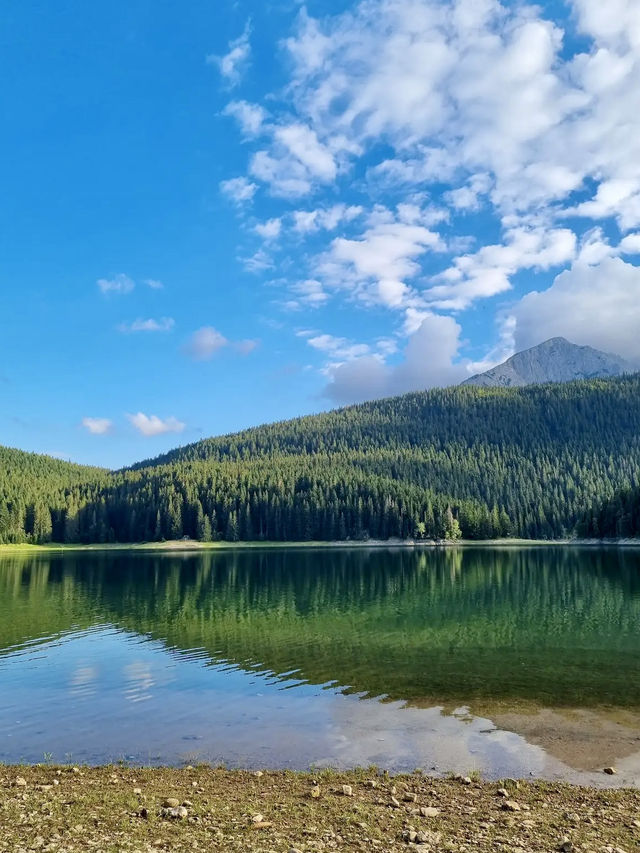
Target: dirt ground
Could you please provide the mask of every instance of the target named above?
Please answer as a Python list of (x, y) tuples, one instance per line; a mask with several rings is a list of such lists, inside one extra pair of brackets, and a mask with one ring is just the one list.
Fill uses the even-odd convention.
[(31, 851), (129, 853), (156, 851), (237, 851), (286, 853), (353, 850), (434, 853), (438, 851), (546, 851), (612, 853), (640, 851), (640, 790), (599, 790), (545, 782), (486, 782), (468, 778), (434, 779), (418, 774), (390, 777), (372, 769), (342, 773), (247, 772), (201, 767), (178, 769), (142, 769), (116, 766), (96, 768), (40, 766), (0, 766), (0, 853)]

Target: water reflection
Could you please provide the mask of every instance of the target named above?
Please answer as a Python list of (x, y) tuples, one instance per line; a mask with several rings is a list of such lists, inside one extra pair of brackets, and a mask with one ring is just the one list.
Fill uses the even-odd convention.
[[(489, 775), (571, 775), (569, 767), (591, 769), (583, 755), (627, 760), (627, 778), (634, 779), (640, 705), (640, 558), (638, 551), (557, 549), (487, 549), (432, 551), (345, 551), (275, 550), (188, 555), (80, 554), (0, 560), (0, 759), (41, 760), (43, 752), (74, 753), (78, 760), (100, 761), (133, 754), (139, 760), (179, 762), (191, 754), (235, 764), (283, 766), (377, 764), (408, 769), (420, 764), (438, 771), (478, 769)], [(540, 714), (588, 714), (567, 726)], [(590, 742), (590, 748), (574, 749), (570, 743)], [(565, 733), (554, 743), (553, 731)]]

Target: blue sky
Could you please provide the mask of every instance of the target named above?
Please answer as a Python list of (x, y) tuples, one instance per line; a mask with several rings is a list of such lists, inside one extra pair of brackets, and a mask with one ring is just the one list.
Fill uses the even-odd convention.
[(0, 443), (114, 468), (202, 437), (365, 399), (456, 382), (556, 333), (619, 354), (640, 365), (640, 11), (636, 0), (578, 0), (531, 5), (485, 0), (368, 0), (364, 2), (133, 2), (40, 4), (26, 0), (5, 10), (3, 23), (2, 180), (0, 275)]

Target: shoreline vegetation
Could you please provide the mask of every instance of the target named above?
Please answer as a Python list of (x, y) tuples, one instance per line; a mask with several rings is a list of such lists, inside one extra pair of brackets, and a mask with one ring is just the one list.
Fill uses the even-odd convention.
[(629, 853), (640, 840), (640, 791), (632, 789), (596, 789), (542, 781), (482, 781), (473, 772), (470, 777), (434, 778), (419, 773), (392, 777), (373, 768), (343, 772), (324, 770), (310, 772), (229, 770), (205, 766), (176, 768), (16, 766), (0, 766), (0, 853), (14, 853), (19, 850), (42, 850), (60, 853), (92, 849), (105, 853), (198, 850), (291, 853), (339, 850), (378, 850), (384, 853), (513, 849)]
[(469, 548), (584, 547), (631, 547), (640, 548), (640, 538), (596, 539), (571, 538), (550, 540), (537, 539), (509, 538), (480, 540), (416, 540), (412, 539), (311, 541), (225, 541), (201, 542), (197, 540), (173, 540), (160, 542), (116, 543), (56, 543), (36, 544), (30, 543), (0, 544), (0, 554), (24, 553), (94, 551), (149, 551), (170, 553), (273, 549), (339, 549), (344, 548), (407, 549)]

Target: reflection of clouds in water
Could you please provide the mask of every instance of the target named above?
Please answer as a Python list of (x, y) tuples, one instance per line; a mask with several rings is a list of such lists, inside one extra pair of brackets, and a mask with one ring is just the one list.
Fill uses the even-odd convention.
[(70, 692), (73, 696), (80, 697), (85, 697), (95, 695), (97, 687), (96, 683), (98, 676), (98, 671), (96, 667), (92, 666), (78, 666), (72, 674), (70, 682)]
[(151, 665), (147, 662), (137, 661), (129, 664), (124, 667), (124, 678), (127, 683), (124, 692), (127, 699), (132, 702), (137, 702), (146, 700), (152, 698), (151, 689), (155, 685), (155, 681), (151, 671)]
[(466, 709), (456, 709), (465, 712), (452, 715), (443, 714), (441, 708), (421, 709), (406, 707), (401, 703), (365, 700), (357, 703), (336, 702), (333, 707), (331, 730), (328, 737), (328, 753), (322, 764), (339, 763), (344, 766), (389, 765), (390, 759), (397, 769), (412, 770), (419, 767), (429, 772), (434, 768), (443, 773), (449, 771), (466, 773), (476, 770), (485, 775), (526, 776), (532, 771), (536, 774), (542, 773), (549, 760), (542, 749), (527, 743), (520, 735), (496, 729), (490, 720), (469, 715)]

